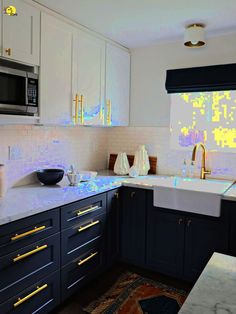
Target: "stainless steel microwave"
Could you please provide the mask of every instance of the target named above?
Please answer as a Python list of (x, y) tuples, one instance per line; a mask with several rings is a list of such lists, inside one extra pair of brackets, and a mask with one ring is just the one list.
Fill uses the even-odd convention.
[(0, 66), (0, 114), (25, 115), (30, 116), (34, 116), (38, 115), (38, 75), (34, 73), (24, 71), (16, 69)]

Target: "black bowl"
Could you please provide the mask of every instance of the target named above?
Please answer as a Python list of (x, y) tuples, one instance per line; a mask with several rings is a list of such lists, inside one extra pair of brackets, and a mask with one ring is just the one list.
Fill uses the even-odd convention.
[(54, 185), (61, 181), (64, 175), (64, 170), (60, 169), (44, 169), (36, 171), (37, 177), (40, 182), (46, 185)]

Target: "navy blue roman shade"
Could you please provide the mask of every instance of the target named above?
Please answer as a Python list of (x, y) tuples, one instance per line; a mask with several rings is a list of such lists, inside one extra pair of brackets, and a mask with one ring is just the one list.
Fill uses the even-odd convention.
[(236, 90), (236, 64), (225, 64), (223, 65), (219, 65), (179, 69), (167, 70), (166, 82), (165, 86), (168, 93), (196, 92), (207, 91), (215, 91), (232, 90)]

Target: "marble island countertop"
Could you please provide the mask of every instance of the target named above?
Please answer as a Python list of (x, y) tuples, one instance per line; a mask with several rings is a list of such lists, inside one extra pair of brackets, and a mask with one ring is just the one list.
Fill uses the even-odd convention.
[(214, 253), (186, 300), (178, 314), (236, 314), (236, 258), (218, 253)]
[[(81, 183), (77, 186), (72, 187), (68, 185), (68, 181), (66, 177), (57, 185), (53, 186), (44, 186), (39, 184), (17, 187), (9, 189), (5, 197), (0, 199), (0, 225), (2, 225), (38, 213), (58, 207), (93, 196), (100, 193), (106, 192), (112, 189), (120, 187), (121, 185), (126, 186), (149, 189), (152, 190), (156, 185), (157, 187), (159, 181), (172, 179), (176, 177), (155, 175), (151, 175), (135, 178), (130, 178), (127, 176), (116, 176), (112, 171), (102, 171), (96, 179), (88, 182)], [(234, 186), (227, 193), (227, 195), (222, 195), (223, 200), (224, 199), (236, 200), (236, 186)], [(233, 192), (229, 192), (233, 188)]]

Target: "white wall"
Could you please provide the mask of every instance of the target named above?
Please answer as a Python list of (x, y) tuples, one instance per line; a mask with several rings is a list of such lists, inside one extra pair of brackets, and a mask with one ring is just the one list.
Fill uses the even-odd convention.
[[(131, 50), (131, 127), (123, 128), (111, 128), (109, 135), (109, 153), (117, 153), (120, 151), (124, 151), (128, 153), (134, 153), (139, 144), (146, 144), (149, 154), (158, 157), (158, 165), (157, 169), (159, 174), (180, 174), (184, 158), (190, 161), (191, 155), (191, 151), (181, 151), (170, 149), (170, 133), (169, 129), (170, 109), (170, 98), (165, 89), (166, 70), (176, 68), (200, 66), (230, 63), (236, 63), (236, 34), (235, 34), (208, 39), (206, 47), (198, 49), (191, 49), (185, 48), (182, 42), (169, 43), (165, 43), (149, 47), (138, 48)], [(231, 153), (216, 152), (207, 154), (207, 167), (213, 171), (211, 177), (230, 179), (236, 179), (236, 155)], [(200, 170), (200, 154), (198, 154), (198, 159), (196, 171), (196, 175), (199, 176)]]
[(200, 66), (229, 63), (236, 63), (236, 34), (207, 39), (207, 46), (197, 49), (192, 49), (184, 47), (183, 42), (165, 43), (150, 47), (146, 47), (134, 49), (131, 52), (131, 113), (130, 122), (131, 126), (169, 126), (170, 112), (170, 98), (165, 89), (166, 70), (176, 68)]

